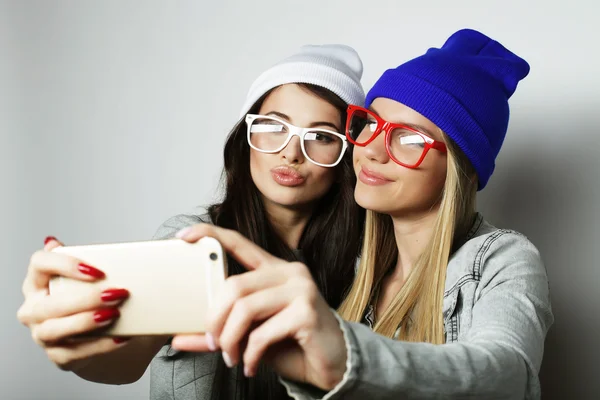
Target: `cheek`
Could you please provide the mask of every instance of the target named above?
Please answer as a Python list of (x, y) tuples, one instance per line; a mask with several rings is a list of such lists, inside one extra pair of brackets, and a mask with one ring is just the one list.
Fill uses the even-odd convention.
[(426, 164), (424, 163), (425, 170), (424, 179), (431, 192), (437, 196), (439, 196), (442, 191), (444, 187), (447, 173), (447, 161), (446, 157), (433, 156), (433, 153)]
[(401, 184), (398, 195), (403, 199), (402, 203), (409, 207), (412, 205), (418, 208), (422, 208), (427, 209), (435, 205), (439, 200), (444, 187), (446, 176), (446, 165), (440, 162), (423, 164), (421, 168), (415, 170), (405, 169), (404, 170), (398, 180)]
[(310, 171), (311, 177), (311, 182), (309, 186), (309, 190), (313, 192), (315, 196), (320, 196), (325, 194), (329, 189), (335, 180), (336, 174), (336, 169), (332, 168), (324, 168), (316, 166)]
[(261, 182), (264, 178), (265, 173), (268, 169), (268, 164), (267, 159), (268, 155), (261, 153), (251, 149), (250, 154), (250, 170), (251, 176), (256, 185), (260, 187)]
[(353, 165), (355, 173), (358, 177), (359, 172), (358, 168), (358, 164), (359, 160), (364, 158), (363, 154), (362, 154), (364, 150), (362, 147), (356, 146), (353, 148), (352, 155)]

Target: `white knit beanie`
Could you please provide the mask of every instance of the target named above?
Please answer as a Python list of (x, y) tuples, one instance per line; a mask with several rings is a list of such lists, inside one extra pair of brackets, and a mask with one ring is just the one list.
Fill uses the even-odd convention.
[(363, 64), (357, 52), (352, 48), (346, 45), (336, 44), (326, 44), (322, 45), (303, 45), (298, 52), (282, 60), (261, 74), (253, 83), (250, 88), (245, 102), (241, 110), (242, 118), (261, 96), (270, 90), (281, 85), (291, 83), (305, 83), (320, 86), (333, 92), (347, 103), (362, 106), (365, 100), (365, 94), (360, 82), (363, 71)]

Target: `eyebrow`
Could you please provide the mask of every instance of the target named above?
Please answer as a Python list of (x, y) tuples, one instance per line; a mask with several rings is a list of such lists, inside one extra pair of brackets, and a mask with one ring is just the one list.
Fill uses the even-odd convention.
[[(326, 121), (315, 121), (317, 122), (312, 122), (309, 127), (310, 128), (318, 127), (322, 126), (326, 126), (330, 127), (339, 132), (340, 128), (333, 123)], [(276, 111), (272, 111), (266, 114), (267, 115), (273, 115), (285, 120), (290, 121), (290, 117), (283, 113)]]
[[(423, 126), (422, 125), (405, 122), (397, 122), (403, 125), (405, 125), (414, 129), (422, 132), (425, 133), (432, 138), (435, 138), (436, 135), (430, 130)], [(369, 110), (373, 112), (379, 116), (379, 114), (372, 106), (368, 108), (370, 109)]]

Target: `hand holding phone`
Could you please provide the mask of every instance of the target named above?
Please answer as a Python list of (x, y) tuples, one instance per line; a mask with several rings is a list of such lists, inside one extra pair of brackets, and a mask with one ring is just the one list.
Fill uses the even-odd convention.
[(89, 333), (89, 335), (102, 336), (172, 335), (182, 333), (200, 333), (205, 331), (206, 313), (213, 299), (219, 292), (227, 276), (227, 263), (222, 247), (215, 238), (206, 237), (194, 243), (190, 243), (177, 239), (122, 243), (56, 247), (53, 251), (70, 255), (88, 264), (96, 267), (105, 273), (105, 278), (92, 282), (87, 282), (59, 276), (50, 280), (50, 296), (76, 296), (91, 285), (98, 285), (102, 290), (113, 288), (126, 288), (129, 292), (129, 296), (119, 308), (121, 316), (113, 324)]

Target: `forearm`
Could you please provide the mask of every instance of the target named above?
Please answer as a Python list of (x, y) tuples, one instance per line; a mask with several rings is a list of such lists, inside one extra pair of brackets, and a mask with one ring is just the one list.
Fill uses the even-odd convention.
[(303, 385), (283, 380), (291, 396), (297, 400), (330, 399), (341, 399), (356, 400), (368, 398), (387, 399), (430, 399), (434, 398), (455, 399), (473, 398), (506, 399), (526, 398), (526, 384), (528, 375), (525, 361), (518, 353), (500, 344), (488, 343), (484, 346), (475, 344), (450, 344), (441, 346), (422, 343), (399, 342), (374, 334), (365, 326), (352, 323), (343, 323), (349, 353), (348, 368), (343, 380), (334, 390), (328, 393)]
[(142, 377), (153, 358), (164, 344), (167, 342), (168, 338), (163, 336), (153, 336), (149, 337), (139, 337), (131, 338), (129, 343), (125, 346), (112, 352), (93, 357), (87, 360), (82, 361), (79, 366), (75, 366), (73, 372), (80, 377), (86, 380), (99, 383), (116, 385), (127, 384), (135, 382)]
[(528, 374), (525, 360), (515, 351), (509, 347), (495, 342), (438, 345), (394, 341), (378, 335), (373, 335), (367, 327), (354, 324), (347, 324), (347, 332), (351, 346), (351, 371), (347, 378), (348, 386), (352, 385), (352, 390), (343, 395), (343, 399), (358, 399), (369, 394), (379, 398), (409, 398), (413, 399), (436, 398), (458, 399), (467, 398), (508, 399), (525, 398), (525, 393)]

